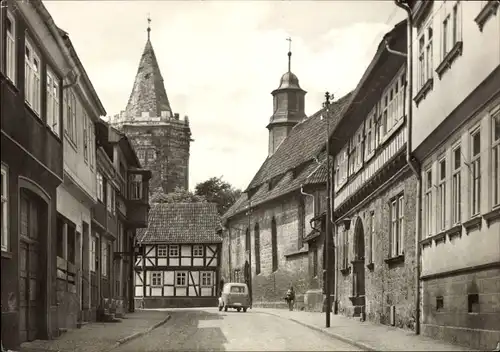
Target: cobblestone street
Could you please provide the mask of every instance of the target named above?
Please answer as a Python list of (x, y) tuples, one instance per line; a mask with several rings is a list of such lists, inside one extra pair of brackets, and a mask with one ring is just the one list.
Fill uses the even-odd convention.
[(117, 352), (176, 351), (314, 351), (360, 351), (360, 349), (286, 319), (255, 312), (250, 310), (246, 313), (239, 313), (233, 310), (226, 312), (219, 312), (214, 308), (206, 309), (190, 309), (168, 310), (171, 317), (170, 321), (150, 333), (112, 350)]

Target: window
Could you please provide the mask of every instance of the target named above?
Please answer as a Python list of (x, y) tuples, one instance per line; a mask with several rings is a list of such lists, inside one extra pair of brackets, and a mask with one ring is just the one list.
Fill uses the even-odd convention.
[(372, 211), (370, 214), (370, 226), (369, 235), (370, 247), (369, 258), (369, 263), (373, 263), (374, 262), (375, 244), (375, 213)]
[(317, 241), (313, 246), (312, 250), (313, 260), (312, 271), (312, 275), (313, 277), (317, 277), (318, 273), (318, 254)]
[(365, 147), (365, 157), (369, 155), (373, 150), (373, 143), (374, 139), (373, 136), (373, 117), (370, 115), (365, 124), (366, 128), (366, 133), (365, 131), (366, 136)]
[(417, 89), (420, 90), (424, 86), (427, 81), (433, 77), (433, 30), (430, 25), (426, 30), (423, 30), (420, 36), (419, 40), (418, 55), (417, 78)]
[(25, 44), (25, 100), (32, 109), (36, 114), (40, 115), (41, 93), (41, 82), (40, 77), (41, 67), (41, 63), (40, 59), (38, 55), (34, 50), (34, 46), (28, 37), (26, 35)]
[(6, 63), (5, 71), (8, 78), (15, 84), (16, 82), (16, 27), (16, 22), (11, 12), (7, 10), (5, 19), (6, 21), (5, 25), (6, 29), (6, 35), (5, 39), (6, 43), (5, 63)]
[(59, 83), (59, 79), (47, 66), (47, 97), (47, 114), (46, 116), (47, 124), (58, 137), (60, 134), (59, 126), (60, 114), (60, 98)]
[(97, 178), (97, 197), (99, 201), (103, 202), (104, 198), (104, 186), (103, 177), (101, 173), (99, 172), (98, 171), (96, 176)]
[(271, 223), (271, 236), (272, 256), (272, 270), (273, 272), (277, 270), (278, 268), (278, 257), (277, 236), (277, 227), (275, 217), (273, 217)]
[(129, 178), (130, 182), (130, 199), (133, 200), (141, 200), (143, 197), (142, 176), (143, 175), (137, 174), (133, 174), (132, 176), (131, 174)]
[(439, 168), (438, 191), (438, 212), (439, 210), (438, 217), (438, 229), (442, 231), (446, 228), (446, 161), (447, 160), (443, 159), (439, 161)]
[(443, 34), (442, 42), (443, 48), (443, 59), (449, 51), (450, 49), (450, 28), (449, 24), (450, 20), (450, 15), (448, 14), (443, 22), (443, 26), (442, 30)]
[(86, 163), (88, 162), (89, 154), (89, 142), (88, 140), (89, 136), (88, 129), (87, 131), (88, 126), (86, 122), (87, 121), (87, 117), (85, 112), (83, 112), (83, 122), (84, 120), (83, 127), (83, 149), (84, 159)]
[(115, 204), (115, 190), (110, 182), (107, 182), (107, 209), (110, 214), (115, 215), (116, 211)]
[(381, 139), (385, 136), (388, 130), (388, 113), (387, 109), (388, 103), (388, 97), (386, 93), (382, 101), (381, 121), (381, 128), (382, 128), (380, 136)]
[(427, 40), (426, 53), (427, 79), (431, 79), (433, 76), (433, 30), (430, 26), (427, 30)]
[(0, 179), (1, 187), (1, 251), (9, 251), (9, 230), (8, 225), (9, 219), (8, 184), (8, 170), (2, 163), (1, 168), (1, 181)]
[(492, 179), (493, 189), (493, 206), (497, 206), (500, 205), (500, 110), (497, 111), (492, 118), (493, 129), (492, 144), (492, 173), (493, 181)]
[(479, 295), (476, 293), (472, 293), (474, 294), (468, 294), (468, 313), (479, 313)]
[(76, 98), (74, 92), (70, 89), (68, 89), (63, 91), (63, 115), (65, 123), (65, 131), (71, 142), (76, 146), (77, 142), (76, 107)]
[(453, 169), (452, 174), (452, 221), (453, 225), (459, 224), (461, 221), (461, 148), (462, 147), (458, 146), (453, 149), (452, 153), (453, 159), (452, 165)]
[(430, 169), (426, 172), (425, 183), (425, 231), (427, 236), (431, 236), (432, 232), (432, 188), (433, 184), (432, 179), (432, 170)]
[(170, 245), (169, 248), (169, 256), (172, 257), (178, 257), (179, 255), (179, 246), (177, 245)]
[(208, 286), (213, 286), (213, 272), (201, 272), (201, 286), (207, 287)]
[(25, 237), (29, 237), (29, 238), (37, 241), (40, 227), (38, 222), (39, 216), (39, 212), (37, 204), (28, 194), (27, 192), (23, 191), (20, 194), (20, 234)]
[(203, 257), (204, 253), (204, 249), (203, 245), (194, 245), (193, 248), (193, 256), (196, 257)]
[(480, 210), (481, 190), (481, 154), (480, 150), (481, 146), (481, 142), (480, 129), (478, 129), (471, 133), (471, 195), (471, 215), (473, 216), (479, 214)]
[(337, 180), (337, 187), (339, 187), (347, 180), (348, 172), (348, 150), (347, 146), (336, 156), (337, 162), (337, 168), (336, 175), (338, 175)]
[(175, 286), (187, 286), (187, 273), (185, 272), (176, 272), (175, 275)]
[(137, 151), (137, 155), (140, 160), (143, 161), (145, 158), (145, 150), (143, 149), (141, 149)]
[(158, 257), (166, 257), (167, 255), (167, 246), (165, 245), (159, 245), (157, 249), (158, 250), (157, 254), (158, 252)]
[(96, 258), (97, 239), (93, 234), (91, 237), (90, 256), (90, 271), (95, 272), (96, 270), (97, 265), (96, 264)]
[(95, 139), (94, 126), (93, 121), (89, 118), (88, 117), (87, 125), (87, 129), (89, 149), (89, 163), (91, 168), (93, 168), (95, 164)]
[(151, 272), (151, 286), (154, 287), (159, 287), (163, 286), (163, 277), (162, 272)]
[(442, 311), (444, 308), (444, 301), (443, 296), (439, 296), (437, 297), (436, 298), (436, 311)]
[(255, 265), (256, 275), (260, 274), (261, 270), (260, 255), (260, 230), (259, 225), (257, 222), (254, 227), (254, 236), (255, 256)]
[(404, 237), (404, 197), (405, 196), (401, 195), (391, 201), (391, 257), (395, 257), (403, 255), (404, 249), (403, 247), (404, 245), (403, 241)]
[(349, 257), (348, 252), (349, 244), (348, 237), (348, 233), (349, 232), (344, 229), (342, 232), (342, 244), (341, 248), (342, 254), (342, 269), (347, 269), (349, 266)]
[(251, 243), (250, 234), (250, 228), (246, 228), (245, 235), (245, 251), (248, 253), (250, 250)]
[(102, 276), (106, 277), (108, 276), (108, 272), (109, 252), (109, 246), (107, 242), (106, 241), (102, 241), (102, 252), (101, 250), (102, 255), (102, 259), (101, 272)]

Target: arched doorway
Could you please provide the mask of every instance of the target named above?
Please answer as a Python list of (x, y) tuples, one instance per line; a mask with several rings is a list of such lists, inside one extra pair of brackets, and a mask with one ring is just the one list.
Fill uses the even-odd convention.
[(354, 308), (354, 315), (357, 316), (364, 313), (366, 304), (365, 297), (365, 248), (364, 231), (362, 221), (359, 216), (356, 220), (354, 231), (354, 260), (352, 261), (353, 267), (353, 291), (352, 300)]

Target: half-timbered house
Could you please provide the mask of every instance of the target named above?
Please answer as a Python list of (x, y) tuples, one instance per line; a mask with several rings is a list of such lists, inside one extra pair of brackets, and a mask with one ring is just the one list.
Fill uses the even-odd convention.
[(221, 253), (220, 220), (215, 203), (184, 203), (162, 204), (157, 203), (152, 205), (149, 216), (148, 228), (139, 230), (137, 245), (140, 249), (140, 253), (137, 257), (135, 265), (135, 285), (136, 307), (148, 308), (216, 306), (219, 288)]

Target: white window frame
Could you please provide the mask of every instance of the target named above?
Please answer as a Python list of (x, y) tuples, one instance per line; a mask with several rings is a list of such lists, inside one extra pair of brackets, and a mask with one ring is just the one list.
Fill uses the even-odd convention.
[(75, 93), (70, 89), (66, 89), (63, 93), (63, 100), (64, 110), (63, 110), (65, 125), (65, 133), (68, 137), (69, 140), (73, 143), (73, 147), (77, 148), (77, 122), (76, 113), (77, 105)]
[(203, 257), (204, 255), (204, 250), (203, 245), (194, 245), (193, 248), (193, 257)]
[(116, 213), (115, 194), (115, 190), (111, 182), (109, 180), (107, 183), (107, 211), (113, 215), (117, 214)]
[[(447, 199), (447, 194), (446, 190), (447, 182), (446, 183), (447, 177), (447, 162), (445, 157), (438, 159), (438, 184), (437, 188), (438, 192), (437, 198), (438, 204), (438, 211), (437, 228), (440, 232), (446, 229), (447, 215), (447, 209), (446, 205)], [(444, 164), (444, 174), (442, 167)]]
[(399, 195), (391, 200), (390, 212), (391, 214), (391, 224), (390, 228), (391, 242), (391, 248), (390, 257), (393, 258), (404, 254), (404, 195)]
[(169, 257), (179, 257), (180, 253), (179, 246), (177, 245), (169, 245), (168, 249), (169, 251)]
[(1, 173), (2, 177), (1, 192), (1, 209), (3, 220), (1, 227), (1, 250), (8, 252), (10, 243), (9, 242), (9, 195), (8, 168), (3, 164), (1, 164)]
[(104, 202), (104, 184), (103, 177), (102, 173), (98, 171), (97, 173), (96, 171), (96, 189), (97, 197), (99, 201)]
[(167, 245), (158, 245), (157, 250), (158, 257), (167, 257)]
[(17, 22), (11, 11), (7, 10), (6, 13), (6, 18), (11, 22), (12, 26), (12, 32), (6, 30), (6, 34), (5, 39), (6, 42), (5, 47), (6, 50), (5, 71), (7, 78), (16, 86), (17, 60), (16, 50), (17, 48), (16, 38), (17, 30), (16, 26)]
[(365, 152), (364, 159), (367, 160), (367, 159), (370, 155), (374, 149), (373, 147), (374, 135), (373, 131), (374, 129), (374, 119), (371, 113), (370, 113), (365, 123)]
[(159, 271), (152, 271), (150, 275), (151, 285), (151, 287), (162, 287), (163, 285), (163, 272)]
[(426, 47), (426, 58), (427, 80), (433, 78), (434, 69), (433, 66), (433, 29), (432, 25), (429, 25), (426, 29), (427, 40)]
[(133, 200), (142, 200), (143, 198), (143, 190), (142, 175), (140, 174), (131, 174), (130, 176), (129, 174), (130, 195), (130, 199)]
[(428, 237), (432, 236), (433, 232), (432, 220), (433, 208), (433, 176), (432, 167), (430, 167), (424, 172), (425, 182), (425, 194), (424, 198), (425, 204), (424, 202), (425, 216), (425, 233)]
[(214, 284), (213, 276), (214, 276), (212, 271), (202, 271), (200, 274), (200, 286), (205, 287), (212, 287)]
[(101, 275), (105, 277), (109, 276), (108, 275), (108, 266), (109, 260), (108, 255), (109, 251), (108, 249), (109, 243), (108, 245), (107, 241), (102, 241), (101, 247), (101, 254), (102, 258), (101, 267)]
[[(174, 280), (175, 287), (184, 287), (188, 286), (188, 278), (187, 271), (176, 271), (175, 274), (175, 282)], [(179, 279), (183, 280), (184, 282), (179, 283)]]
[(52, 71), (48, 65), (46, 66), (47, 72), (46, 76), (47, 80), (46, 85), (47, 83), (46, 99), (47, 103), (46, 110), (46, 118), (47, 124), (52, 131), (58, 136), (60, 136), (60, 94), (59, 77)]
[[(481, 155), (481, 130), (480, 126), (470, 132), (469, 138), (470, 144), (470, 165), (471, 169), (470, 176), (470, 211), (471, 217), (478, 215), (481, 211)], [(478, 153), (474, 155), (474, 137), (479, 133), (479, 138), (480, 144)]]
[[(461, 188), (462, 186), (461, 174), (462, 166), (462, 152), (461, 145), (457, 143), (452, 149), (452, 160), (451, 164), (452, 172), (452, 200), (452, 218), (451, 220), (453, 225), (461, 224), (462, 196)], [(458, 151), (458, 167), (456, 166), (457, 164), (456, 154)]]
[(92, 170), (95, 165), (95, 142), (94, 144), (95, 138), (94, 125), (92, 120), (87, 116), (88, 117), (87, 124), (87, 131), (89, 143), (89, 164)]
[(35, 49), (34, 43), (26, 33), (25, 38), (25, 52), (24, 56), (25, 68), (25, 101), (35, 113), (40, 118), (41, 102), (41, 81), (40, 77), (41, 73), (41, 62), (39, 53)]
[(95, 235), (91, 235), (90, 252), (90, 270), (91, 272), (95, 272), (96, 270), (96, 264), (95, 266), (96, 261), (97, 243), (97, 238)]
[(83, 154), (85, 163), (89, 164), (89, 134), (87, 121), (88, 119), (87, 115), (85, 111), (83, 111)]
[(500, 206), (500, 134), (496, 140), (495, 137), (495, 121), (500, 122), (500, 108), (493, 112), (491, 117), (492, 135), (492, 168), (491, 166), (492, 174), (492, 184), (493, 188), (492, 193), (492, 204), (494, 208)]

